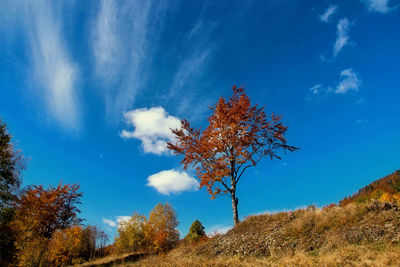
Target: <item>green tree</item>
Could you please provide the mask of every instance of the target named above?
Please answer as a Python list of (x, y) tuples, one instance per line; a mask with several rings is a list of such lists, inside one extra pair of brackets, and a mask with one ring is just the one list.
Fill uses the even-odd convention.
[(12, 143), (12, 137), (6, 129), (6, 125), (0, 119), (0, 208), (10, 205), (15, 199), (21, 184), (22, 180), (22, 171), (24, 168), (24, 162), (22, 156), (19, 151), (15, 149), (14, 145)]
[(196, 241), (205, 236), (206, 236), (204, 229), (204, 227), (199, 220), (197, 220), (193, 222), (190, 228), (189, 232), (185, 238), (185, 240), (189, 241), (191, 242)]
[(13, 205), (17, 197), (22, 180), (22, 171), (24, 168), (24, 161), (20, 152), (16, 150), (12, 142), (12, 136), (7, 130), (5, 125), (0, 119), (0, 266), (6, 266), (12, 263), (16, 251), (15, 244), (15, 234), (12, 230), (10, 224), (14, 217), (15, 213), (15, 209)]

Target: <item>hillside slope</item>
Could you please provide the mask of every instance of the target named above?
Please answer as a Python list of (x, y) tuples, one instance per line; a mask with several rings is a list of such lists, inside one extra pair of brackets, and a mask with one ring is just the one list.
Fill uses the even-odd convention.
[(388, 202), (381, 198), (386, 194), (393, 200), (400, 182), (400, 170), (364, 187), (356, 194), (342, 201), (340, 205), (332, 205), (320, 209), (313, 206), (295, 211), (253, 216), (249, 216), (238, 225), (225, 234), (217, 235), (202, 243), (194, 245), (189, 245), (183, 242), (180, 246), (166, 253), (144, 257), (135, 262), (128, 263), (122, 266), (400, 266), (400, 201)]
[(398, 170), (393, 173), (389, 175), (375, 181), (362, 188), (355, 194), (347, 197), (340, 201), (340, 205), (345, 205), (352, 202), (364, 202), (367, 200), (374, 199), (382, 201), (391, 202), (396, 201), (400, 199), (400, 170)]
[(322, 209), (312, 207), (291, 212), (253, 216), (247, 218), (237, 226), (225, 234), (215, 236), (207, 242), (194, 246), (183, 245), (165, 254), (147, 257), (131, 265), (134, 266), (347, 266), (400, 266), (400, 212), (400, 205), (373, 201), (366, 203), (351, 203), (343, 207), (339, 206), (332, 206)]

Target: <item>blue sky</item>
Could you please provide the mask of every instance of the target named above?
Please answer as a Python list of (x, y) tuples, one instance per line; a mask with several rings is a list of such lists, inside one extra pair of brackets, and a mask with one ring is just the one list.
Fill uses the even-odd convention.
[(233, 85), (245, 86), (253, 103), (266, 106), (267, 113), (277, 112), (289, 126), (288, 143), (301, 148), (297, 153), (284, 155), (281, 161), (264, 160), (255, 168), (248, 170), (238, 186), (240, 216), (294, 208), (312, 204), (323, 205), (336, 202), (374, 180), (400, 168), (400, 111), (400, 2), (393, 0), (311, 1), (64, 1), (0, 1), (0, 116), (7, 124), (18, 146), (29, 160), (24, 176), (24, 185), (37, 184), (79, 183), (84, 194), (81, 217), (105, 229), (113, 236), (118, 220), (136, 211), (147, 215), (158, 202), (168, 202), (177, 210), (180, 230), (185, 235), (192, 221), (199, 219), (209, 232), (232, 226), (231, 200), (223, 196), (212, 201), (204, 189), (197, 190), (198, 183), (191, 171), (183, 172), (179, 158), (170, 154), (165, 148), (165, 141), (172, 139), (168, 129), (176, 125), (179, 119), (187, 118), (197, 127), (205, 127), (210, 106), (221, 96), (229, 97)]

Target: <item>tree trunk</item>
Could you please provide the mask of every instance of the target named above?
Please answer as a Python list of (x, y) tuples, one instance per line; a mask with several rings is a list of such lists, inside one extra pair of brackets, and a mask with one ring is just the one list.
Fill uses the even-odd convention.
[(233, 214), (234, 226), (235, 226), (239, 223), (238, 214), (238, 198), (235, 197), (235, 192), (232, 192), (231, 196), (232, 198), (232, 206)]

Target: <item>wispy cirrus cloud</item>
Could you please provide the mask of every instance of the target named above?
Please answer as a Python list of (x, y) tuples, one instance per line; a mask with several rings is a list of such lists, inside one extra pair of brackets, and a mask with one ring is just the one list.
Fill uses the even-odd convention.
[[(322, 100), (333, 94), (337, 94), (342, 95), (347, 93), (353, 91), (357, 92), (362, 84), (361, 80), (356, 73), (352, 68), (341, 70), (340, 75), (341, 79), (336, 86), (325, 86), (322, 84), (317, 84), (309, 88), (309, 94), (305, 98), (306, 101), (309, 101), (313, 99)], [(363, 98), (359, 98), (355, 103), (362, 103)]]
[(349, 33), (350, 29), (350, 24), (347, 18), (340, 19), (337, 25), (337, 37), (334, 45), (333, 52), (333, 56), (336, 57), (343, 48), (344, 46), (349, 44), (350, 37)]
[(115, 1), (101, 1), (99, 5), (99, 10), (92, 29), (92, 42), (95, 64), (94, 66), (96, 74), (105, 80), (110, 81), (116, 79), (120, 70), (120, 62), (124, 53), (124, 46), (120, 36), (120, 28), (118, 24), (118, 9)]
[(167, 11), (167, 9), (164, 1), (124, 1), (104, 0), (100, 2), (97, 15), (92, 25), (92, 39), (91, 41), (93, 50), (95, 74), (99, 80), (98, 84), (102, 90), (105, 98), (106, 110), (109, 115), (115, 115), (119, 117), (121, 113), (132, 105), (138, 92), (143, 90), (149, 76), (149, 68), (155, 47), (151, 45), (160, 34), (162, 30), (162, 19)]
[[(208, 96), (204, 96), (203, 92), (205, 84), (202, 80), (207, 69), (207, 68), (211, 62), (218, 45), (213, 37), (217, 25), (209, 22), (205, 23), (201, 16), (186, 33), (182, 41), (177, 46), (181, 48), (183, 57), (178, 63), (167, 93), (164, 96), (165, 100), (168, 101), (180, 94), (180, 102), (177, 106), (176, 110), (178, 114), (185, 114), (185, 116), (191, 116), (194, 120), (207, 109), (208, 104), (204, 105), (204, 101), (208, 103)], [(200, 101), (203, 105), (197, 105)], [(204, 108), (192, 108), (200, 106)]]
[(339, 6), (332, 4), (325, 10), (326, 11), (319, 16), (319, 17), (322, 22), (329, 23), (332, 16), (337, 12)]
[(365, 5), (370, 12), (387, 13), (397, 8), (399, 6), (391, 6), (390, 4), (391, 0), (361, 0)]
[[(68, 42), (64, 36), (62, 15), (65, 7), (61, 2), (38, 0), (29, 2), (21, 1), (5, 1), (1, 3), (2, 8), (0, 16), (8, 22), (8, 27), (14, 29), (6, 31), (11, 34), (20, 33), (23, 35), (23, 39), (26, 40), (28, 61), (27, 72), (30, 89), (32, 89), (37, 98), (44, 105), (34, 105), (38, 107), (44, 106), (45, 117), (57, 123), (64, 130), (77, 132), (81, 124), (81, 112), (79, 96), (79, 66), (72, 57), (69, 49)], [(13, 27), (18, 25), (22, 31), (17, 31)], [(6, 15), (2, 13), (9, 13)]]
[(354, 69), (348, 68), (350, 69), (345, 69), (341, 71), (340, 76), (343, 78), (337, 86), (335, 92), (337, 94), (344, 94), (352, 90), (354, 91), (358, 91), (361, 84), (361, 81), (357, 75), (353, 70)]
[(139, 139), (142, 143), (143, 151), (146, 153), (150, 153), (158, 155), (169, 154), (166, 143), (173, 140), (174, 136), (171, 131), (171, 129), (175, 129), (180, 127), (180, 119), (168, 114), (163, 107), (154, 107), (149, 109), (145, 108), (137, 109), (129, 111), (124, 114), (127, 124), (134, 127), (134, 131), (123, 130), (120, 135), (122, 138), (132, 138)]

